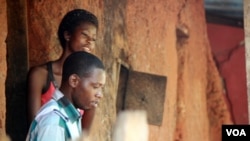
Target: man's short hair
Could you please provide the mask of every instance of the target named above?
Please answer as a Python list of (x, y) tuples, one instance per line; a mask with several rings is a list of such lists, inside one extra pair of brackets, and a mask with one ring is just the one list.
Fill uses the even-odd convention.
[(96, 56), (87, 52), (83, 51), (77, 51), (79, 52), (75, 52), (68, 56), (65, 61), (63, 66), (62, 81), (68, 80), (69, 76), (73, 74), (77, 74), (80, 77), (88, 77), (90, 73), (91, 73), (93, 69), (97, 68), (105, 70), (103, 69), (105, 69), (103, 64), (101, 60)]

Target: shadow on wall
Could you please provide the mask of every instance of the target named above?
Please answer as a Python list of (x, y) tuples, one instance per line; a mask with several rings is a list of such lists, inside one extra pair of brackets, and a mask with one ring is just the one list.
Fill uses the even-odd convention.
[(21, 141), (25, 140), (26, 134), (28, 130), (27, 124), (26, 111), (26, 82), (28, 66), (27, 44), (26, 27), (26, 23), (25, 14), (26, 10), (25, 5), (21, 2), (25, 1), (11, 1), (7, 0), (7, 21), (8, 33), (6, 41), (7, 51), (6, 59), (7, 63), (7, 75), (5, 84), (6, 108), (6, 133), (10, 136), (12, 141)]

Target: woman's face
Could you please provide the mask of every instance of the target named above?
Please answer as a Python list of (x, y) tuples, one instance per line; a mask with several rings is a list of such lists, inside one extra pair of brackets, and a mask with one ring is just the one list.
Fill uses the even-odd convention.
[(103, 88), (105, 84), (106, 79), (106, 75), (104, 70), (102, 69), (94, 68), (94, 69), (88, 77), (78, 78), (78, 84), (74, 89), (74, 93), (72, 96), (72, 100), (75, 106), (78, 108), (85, 110), (97, 107), (100, 99), (103, 97)]
[(66, 41), (67, 41), (66, 45), (71, 52), (82, 51), (91, 52), (93, 51), (95, 47), (95, 43), (97, 34), (97, 28), (91, 23), (86, 22), (82, 22), (79, 26), (77, 26), (73, 32), (74, 33), (69, 33), (66, 37)]

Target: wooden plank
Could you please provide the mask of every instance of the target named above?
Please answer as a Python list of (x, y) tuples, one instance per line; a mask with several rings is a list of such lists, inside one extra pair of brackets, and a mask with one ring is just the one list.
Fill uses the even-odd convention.
[(248, 123), (250, 123), (250, 1), (248, 0), (244, 0), (244, 23), (245, 39), (245, 52), (246, 66), (246, 70), (247, 84), (247, 88), (248, 104)]
[[(116, 112), (118, 113), (123, 110), (144, 110), (146, 111), (148, 116), (147, 117), (149, 124), (154, 125), (161, 126), (162, 122), (164, 108), (164, 104), (166, 95), (166, 91), (167, 77), (165, 76), (153, 74), (131, 70), (130, 71), (127, 65), (121, 64), (120, 67), (120, 72), (118, 88), (117, 93), (116, 106), (117, 110)], [(184, 36), (186, 35), (181, 35)]]
[(164, 105), (166, 95), (166, 91), (167, 77), (165, 76), (158, 75), (141, 72), (135, 71), (130, 70), (129, 73), (127, 83), (124, 105), (124, 109), (127, 110), (144, 110), (146, 111), (148, 116), (147, 117), (149, 124), (154, 125), (161, 126), (163, 117)]

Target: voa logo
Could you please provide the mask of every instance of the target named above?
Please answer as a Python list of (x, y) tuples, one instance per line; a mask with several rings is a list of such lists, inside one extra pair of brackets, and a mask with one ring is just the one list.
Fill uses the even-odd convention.
[(226, 129), (226, 132), (228, 136), (246, 136), (246, 133), (244, 129)]

